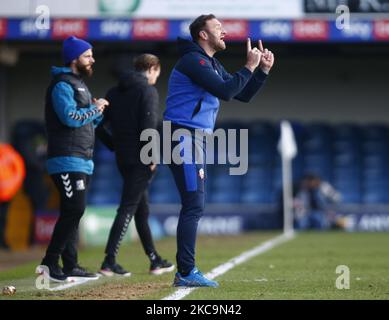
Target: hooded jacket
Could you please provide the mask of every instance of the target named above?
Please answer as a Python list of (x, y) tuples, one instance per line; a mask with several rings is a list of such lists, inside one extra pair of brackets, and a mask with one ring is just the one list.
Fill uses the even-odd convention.
[(101, 139), (103, 135), (101, 133), (102, 130), (98, 130), (98, 136), (109, 148), (115, 151), (117, 159), (120, 163), (133, 164), (140, 164), (140, 151), (143, 145), (140, 139), (141, 132), (145, 129), (157, 129), (158, 125), (158, 120), (159, 98), (158, 93), (154, 86), (148, 84), (147, 78), (142, 74), (138, 72), (130, 72), (120, 78), (118, 85), (112, 88), (107, 92), (106, 97), (110, 104), (105, 113), (104, 121), (99, 128), (105, 127), (111, 130), (112, 140), (106, 139)]
[(166, 110), (164, 114), (164, 120), (170, 120), (172, 123), (186, 127), (213, 130), (215, 123), (219, 107), (219, 99), (228, 101), (234, 98), (243, 102), (249, 102), (261, 87), (267, 75), (260, 70), (253, 74), (250, 70), (244, 67), (232, 75), (228, 73), (217, 59), (207, 55), (205, 51), (195, 42), (178, 38), (178, 47), (181, 57), (175, 66), (169, 78), (168, 90), (168, 94), (166, 102)]

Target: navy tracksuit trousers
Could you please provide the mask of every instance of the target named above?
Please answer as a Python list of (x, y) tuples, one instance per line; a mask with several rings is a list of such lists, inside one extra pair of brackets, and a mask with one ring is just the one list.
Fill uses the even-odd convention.
[[(185, 161), (181, 164), (176, 164), (173, 160), (169, 167), (173, 174), (176, 185), (179, 191), (182, 206), (179, 217), (177, 229), (177, 252), (176, 256), (178, 272), (185, 275), (189, 273), (195, 266), (195, 247), (198, 223), (203, 214), (205, 203), (205, 185), (206, 173), (205, 150), (205, 141), (196, 139), (192, 134), (191, 141), (193, 154), (192, 161)], [(201, 158), (200, 163), (196, 163), (195, 158), (195, 150), (200, 154)], [(172, 149), (181, 142), (172, 141)]]

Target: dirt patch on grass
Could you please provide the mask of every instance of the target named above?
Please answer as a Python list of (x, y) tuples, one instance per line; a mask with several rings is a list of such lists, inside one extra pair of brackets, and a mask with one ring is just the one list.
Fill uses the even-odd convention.
[(142, 298), (160, 290), (165, 289), (171, 287), (171, 283), (167, 282), (165, 283), (151, 283), (135, 284), (127, 283), (123, 284), (121, 283), (113, 283), (107, 284), (87, 290), (79, 292), (65, 293), (64, 298), (68, 299), (72, 299), (103, 300), (133, 300), (142, 299)]

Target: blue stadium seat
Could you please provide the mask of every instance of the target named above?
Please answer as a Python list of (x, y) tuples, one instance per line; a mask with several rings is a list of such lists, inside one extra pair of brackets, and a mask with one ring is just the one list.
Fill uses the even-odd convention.
[(347, 123), (343, 123), (341, 124), (335, 125), (332, 130), (333, 132), (333, 138), (336, 140), (360, 140), (361, 136), (361, 129), (358, 125)]
[(168, 166), (169, 165), (160, 164), (162, 165), (158, 165), (157, 168), (156, 177), (172, 177), (172, 174)]
[(109, 190), (121, 190), (123, 184), (123, 180), (121, 178), (117, 178), (109, 177), (105, 176), (105, 177), (98, 178), (96, 177), (92, 177), (90, 188), (90, 190), (94, 190), (103, 192)]
[(229, 175), (229, 166), (221, 165), (216, 166), (208, 166), (211, 168), (208, 172), (208, 180), (206, 181), (207, 191), (207, 199), (214, 203), (220, 203), (224, 202), (229, 203), (239, 203), (240, 199), (240, 191), (241, 181), (242, 177), (238, 175), (236, 176)]
[(248, 125), (249, 133), (249, 137), (252, 138), (264, 138), (270, 141), (274, 141), (276, 138), (276, 127), (273, 123), (269, 122), (261, 121), (257, 121), (249, 124)]
[(239, 203), (240, 201), (240, 191), (239, 189), (233, 190), (220, 190), (220, 189), (216, 191), (215, 190), (211, 191), (208, 195), (209, 202), (212, 203)]
[(95, 164), (94, 172), (95, 170), (95, 176), (104, 177), (120, 176), (119, 170), (118, 169), (115, 163), (105, 162), (99, 162)]
[(179, 203), (180, 201), (179, 195), (177, 190), (175, 189), (177, 188), (162, 188), (160, 189), (151, 189), (149, 193), (150, 204), (151, 203), (162, 204), (166, 204)]
[(361, 147), (360, 142), (359, 140), (334, 140), (333, 143), (333, 151), (338, 154), (341, 153), (347, 153), (355, 155), (359, 155), (361, 151)]
[(389, 135), (389, 129), (387, 125), (383, 124), (372, 124), (366, 126), (362, 128), (362, 132), (363, 138), (365, 141), (374, 140), (384, 141), (388, 141)]
[(94, 154), (94, 159), (96, 163), (105, 162), (115, 162), (115, 154), (108, 149), (107, 148), (103, 148), (101, 149), (97, 149)]
[(365, 168), (370, 168), (368, 169), (377, 168), (386, 168), (388, 163), (388, 159), (385, 157), (381, 155), (366, 155), (363, 160), (363, 161)]
[(265, 204), (274, 203), (275, 199), (274, 192), (270, 190), (261, 190), (249, 189), (251, 190), (243, 191), (241, 193), (241, 197), (240, 201), (241, 203), (252, 204)]
[(301, 151), (305, 153), (321, 152), (330, 153), (332, 152), (331, 143), (330, 145), (330, 140), (325, 139), (321, 137), (312, 137), (314, 138), (307, 139), (302, 142), (301, 147)]
[(328, 154), (312, 153), (314, 154), (311, 153), (307, 154), (306, 154), (303, 160), (306, 167), (307, 166), (315, 166), (326, 167), (331, 166), (332, 162), (332, 156)]
[(342, 195), (341, 202), (347, 204), (357, 204), (361, 203), (361, 193), (359, 192), (355, 192), (347, 190), (341, 193)]
[(331, 127), (331, 126), (325, 123), (319, 122), (313, 122), (315, 123), (306, 124), (305, 127), (305, 135), (309, 137), (315, 136), (319, 136), (324, 137), (327, 139), (331, 139), (332, 134)]
[(334, 162), (334, 167), (341, 167), (358, 166), (358, 168), (361, 164), (361, 158), (359, 154), (356, 154), (344, 152), (345, 153), (339, 153), (334, 155), (333, 164)]
[(347, 180), (345, 177), (339, 176), (335, 177), (333, 181), (333, 186), (334, 186), (336, 190), (340, 192), (342, 197), (342, 203), (353, 204), (359, 203), (361, 202), (362, 190), (360, 178), (353, 176)]
[(387, 141), (367, 141), (363, 143), (362, 148), (363, 152), (365, 155), (388, 156), (389, 150), (389, 145)]
[(378, 181), (382, 180), (385, 181), (389, 181), (389, 168), (376, 168), (372, 167), (374, 168), (364, 168), (364, 170), (362, 170), (362, 179), (365, 181)]

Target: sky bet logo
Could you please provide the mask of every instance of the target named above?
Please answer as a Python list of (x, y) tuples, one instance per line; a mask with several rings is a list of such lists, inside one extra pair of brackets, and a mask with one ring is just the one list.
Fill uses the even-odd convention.
[(295, 21), (293, 24), (293, 36), (295, 40), (308, 41), (327, 41), (329, 38), (329, 27), (327, 21), (319, 20), (311, 20), (307, 19), (305, 20)]
[(187, 21), (183, 21), (180, 25), (180, 35), (185, 38), (190, 37), (190, 34), (189, 27), (191, 23), (191, 20), (185, 20)]
[(369, 40), (371, 36), (372, 30), (372, 25), (368, 22), (351, 22), (350, 21), (349, 28), (342, 29), (341, 31), (344, 37), (351, 38), (361, 38), (359, 39)]
[(375, 22), (374, 27), (374, 33), (375, 39), (380, 40), (385, 40), (383, 41), (389, 40), (389, 20), (379, 20)]
[(36, 21), (35, 21), (31, 19), (25, 19), (27, 20), (22, 20), (19, 27), (20, 29), (20, 35), (25, 36), (37, 36), (41, 38), (42, 38), (46, 37), (49, 31), (48, 29), (40, 29), (36, 28)]
[(290, 22), (282, 21), (265, 21), (260, 24), (260, 34), (261, 34), (263, 38), (278, 38), (283, 40), (287, 40), (290, 39), (292, 31), (292, 26)]
[(223, 26), (227, 33), (226, 37), (228, 41), (229, 40), (242, 40), (247, 38), (248, 37), (249, 29), (248, 22), (244, 20), (222, 20)]
[(163, 40), (167, 39), (169, 28), (167, 20), (147, 19), (138, 20), (134, 21), (133, 30), (133, 35), (134, 39), (145, 40), (153, 39), (154, 40)]
[(101, 36), (106, 37), (116, 36), (120, 38), (128, 38), (130, 35), (132, 24), (128, 21), (113, 20), (109, 20), (107, 21), (103, 21), (100, 26)]
[(73, 35), (80, 38), (85, 38), (87, 35), (87, 21), (83, 19), (55, 19), (53, 23), (52, 36), (53, 39), (65, 39), (70, 36)]

